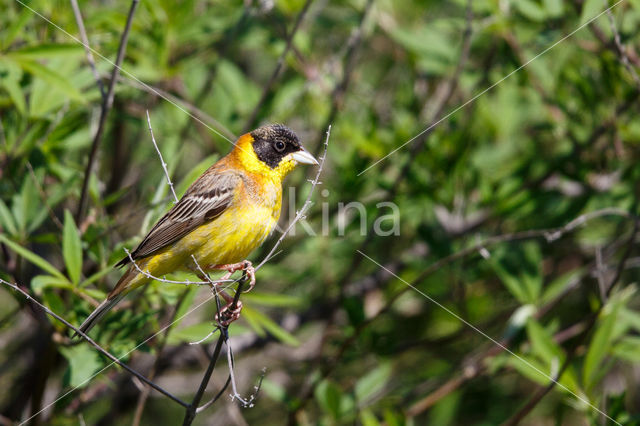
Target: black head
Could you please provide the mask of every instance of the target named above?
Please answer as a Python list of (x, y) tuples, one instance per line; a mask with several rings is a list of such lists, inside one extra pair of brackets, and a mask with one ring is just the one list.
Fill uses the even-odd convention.
[(252, 146), (258, 158), (272, 169), (277, 167), (282, 159), (289, 154), (300, 151), (305, 151), (301, 145), (297, 136), (292, 130), (285, 126), (280, 124), (273, 124), (261, 127), (255, 130), (250, 133), (253, 139)]

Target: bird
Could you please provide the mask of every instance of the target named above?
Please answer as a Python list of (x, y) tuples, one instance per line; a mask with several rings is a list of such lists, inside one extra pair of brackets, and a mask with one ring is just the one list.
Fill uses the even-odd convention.
[[(255, 271), (247, 256), (265, 241), (272, 232), (280, 217), (283, 179), (299, 164), (318, 165), (318, 161), (302, 146), (298, 137), (290, 128), (280, 124), (270, 124), (258, 128), (239, 137), (230, 152), (206, 170), (187, 190), (184, 194), (152, 228), (133, 251), (117, 263), (115, 267), (128, 267), (113, 289), (78, 328), (85, 335), (96, 325), (99, 320), (131, 291), (147, 284), (155, 277), (161, 277), (174, 271), (183, 270), (194, 272), (203, 279), (203, 271), (227, 271), (220, 281), (227, 279), (236, 271), (244, 270), (252, 288), (255, 283)], [(235, 309), (226, 316), (227, 323), (238, 318), (241, 305), (236, 305)], [(232, 297), (222, 291), (227, 304), (220, 312), (224, 312), (232, 303)]]

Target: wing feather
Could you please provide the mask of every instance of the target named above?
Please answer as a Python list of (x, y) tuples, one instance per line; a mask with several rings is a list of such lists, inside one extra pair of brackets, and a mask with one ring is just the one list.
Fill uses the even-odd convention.
[[(227, 209), (233, 198), (235, 190), (242, 180), (237, 174), (230, 172), (220, 172), (215, 174), (205, 175), (202, 179), (195, 182), (184, 195), (157, 223), (132, 253), (131, 257), (135, 260), (146, 257), (162, 249), (186, 235), (200, 225), (216, 219)], [(130, 257), (125, 257), (116, 266), (124, 266), (130, 262)]]

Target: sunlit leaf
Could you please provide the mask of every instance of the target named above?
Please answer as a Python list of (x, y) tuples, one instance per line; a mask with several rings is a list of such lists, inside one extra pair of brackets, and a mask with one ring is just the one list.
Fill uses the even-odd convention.
[(74, 285), (78, 284), (80, 278), (82, 265), (82, 244), (80, 235), (73, 218), (71, 214), (68, 210), (65, 210), (63, 236), (62, 249), (63, 247), (63, 257), (71, 280)]

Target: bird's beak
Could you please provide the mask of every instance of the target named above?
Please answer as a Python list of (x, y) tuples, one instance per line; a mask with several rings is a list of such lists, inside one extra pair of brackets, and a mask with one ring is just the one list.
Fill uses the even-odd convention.
[(294, 152), (290, 154), (292, 159), (301, 164), (303, 164), (318, 165), (319, 163), (310, 153), (303, 148), (302, 148), (298, 151)]

